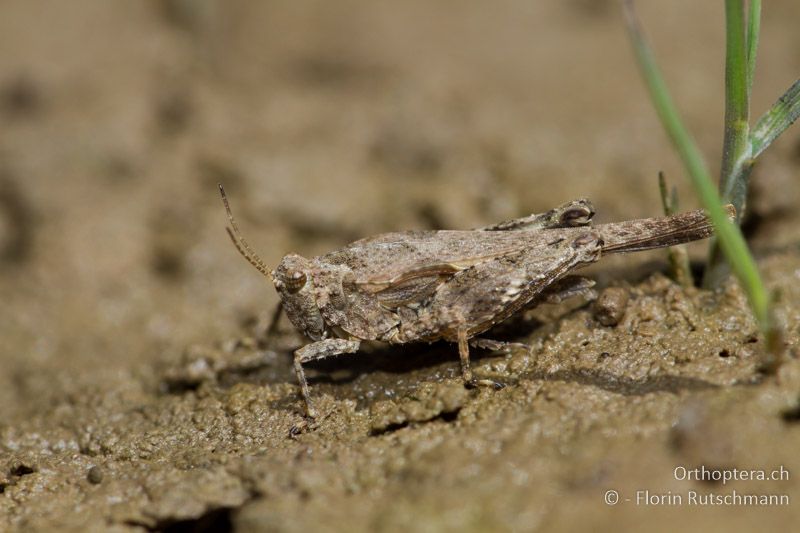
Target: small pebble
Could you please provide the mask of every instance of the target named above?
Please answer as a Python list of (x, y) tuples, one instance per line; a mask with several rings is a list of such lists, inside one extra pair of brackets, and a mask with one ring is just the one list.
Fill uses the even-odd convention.
[(594, 316), (597, 321), (604, 326), (616, 326), (624, 316), (629, 298), (628, 291), (620, 287), (610, 287), (603, 290), (594, 304)]
[(103, 473), (101, 468), (95, 465), (91, 467), (88, 471), (87, 475), (87, 479), (90, 483), (95, 484), (100, 484), (103, 478)]

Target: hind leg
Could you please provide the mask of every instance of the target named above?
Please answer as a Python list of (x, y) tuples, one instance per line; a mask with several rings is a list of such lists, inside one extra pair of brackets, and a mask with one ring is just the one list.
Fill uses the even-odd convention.
[(469, 339), (469, 345), (475, 348), (504, 353), (508, 354), (515, 350), (530, 350), (530, 346), (524, 343), (500, 341), (486, 338), (476, 338)]
[(597, 299), (597, 294), (593, 287), (596, 281), (580, 276), (566, 276), (553, 284), (537, 298), (528, 305), (529, 309), (541, 303), (559, 303), (571, 297), (580, 296), (589, 301)]

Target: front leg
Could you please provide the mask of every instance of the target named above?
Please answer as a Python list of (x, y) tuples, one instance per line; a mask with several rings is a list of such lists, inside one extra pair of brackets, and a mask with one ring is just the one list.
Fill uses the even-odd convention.
[(316, 412), (311, 402), (309, 390), (302, 364), (306, 362), (322, 359), (346, 353), (355, 353), (359, 349), (360, 341), (356, 340), (340, 339), (336, 338), (334, 339), (327, 339), (311, 343), (298, 349), (294, 353), (294, 369), (301, 388), (301, 392), (306, 406), (306, 415), (311, 418), (316, 418)]
[(268, 344), (272, 340), (277, 332), (281, 316), (283, 312), (283, 306), (281, 301), (279, 301), (272, 313), (270, 320), (267, 327), (265, 331), (265, 340)]

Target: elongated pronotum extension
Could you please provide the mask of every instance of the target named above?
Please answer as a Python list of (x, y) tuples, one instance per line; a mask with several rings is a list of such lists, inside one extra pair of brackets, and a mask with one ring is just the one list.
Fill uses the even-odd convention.
[(219, 189), (227, 214), (231, 227), (226, 227), (226, 230), (236, 248), (245, 259), (267, 278), (272, 279), (271, 272), (261, 258), (255, 253), (241, 234), (240, 230), (231, 210), (222, 184), (218, 184)]
[[(710, 237), (714, 232), (713, 224), (704, 210), (696, 210), (664, 217), (625, 222), (604, 224), (596, 227), (602, 236), (605, 243), (603, 253), (623, 253), (646, 250), (676, 245)], [(724, 207), (731, 221), (735, 215), (735, 208), (729, 204)]]

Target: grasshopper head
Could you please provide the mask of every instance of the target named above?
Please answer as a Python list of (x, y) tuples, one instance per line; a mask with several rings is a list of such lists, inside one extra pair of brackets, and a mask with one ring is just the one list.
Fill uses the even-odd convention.
[(296, 254), (287, 254), (281, 261), (272, 274), (273, 283), (281, 299), (282, 304), (287, 315), (296, 328), (313, 340), (319, 340), (324, 337), (325, 329), (325, 324), (318, 307), (314, 293), (312, 263), (307, 259)]

